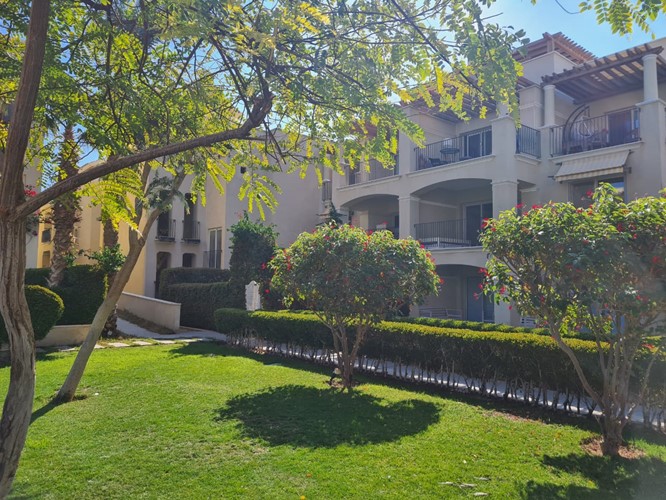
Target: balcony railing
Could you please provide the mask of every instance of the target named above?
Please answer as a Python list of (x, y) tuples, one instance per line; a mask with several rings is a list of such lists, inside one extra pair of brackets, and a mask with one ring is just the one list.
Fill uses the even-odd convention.
[(203, 265), (208, 268), (212, 268), (221, 269), (222, 265), (222, 251), (220, 248), (219, 250), (207, 251), (204, 252)]
[(555, 156), (575, 153), (640, 141), (640, 126), (639, 111), (636, 107), (628, 110), (616, 111), (603, 116), (588, 118), (578, 119), (572, 123), (552, 128), (551, 133), (551, 155)]
[(478, 238), (481, 226), (481, 220), (462, 219), (460, 220), (449, 220), (415, 224), (415, 238), (428, 249), (436, 249), (460, 247), (476, 247), (481, 245)]
[(157, 228), (156, 239), (160, 241), (175, 242), (176, 223), (176, 219), (172, 219), (160, 218), (158, 221)]
[(378, 161), (372, 158), (369, 162), (370, 171), (369, 174), (369, 180), (371, 181), (394, 176), (398, 174), (398, 169), (397, 160), (396, 158), (396, 163), (393, 168), (386, 168)]
[(183, 222), (183, 230), (182, 241), (192, 243), (200, 243), (200, 221), (193, 221), (185, 219), (181, 222)]
[(417, 170), (423, 170), (429, 168), (456, 163), (462, 161), (485, 156), (492, 154), (492, 134), (491, 127), (476, 130), (457, 137), (447, 139), (426, 145), (425, 147), (416, 149), (417, 165), (416, 163)]
[(332, 200), (332, 184), (330, 180), (326, 179), (322, 181), (322, 202), (326, 203)]
[(537, 158), (541, 158), (541, 142), (540, 131), (524, 125), (517, 129), (516, 138), (516, 153), (526, 154)]

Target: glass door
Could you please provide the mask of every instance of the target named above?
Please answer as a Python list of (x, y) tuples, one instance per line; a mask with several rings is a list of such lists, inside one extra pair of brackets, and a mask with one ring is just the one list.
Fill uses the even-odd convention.
[(465, 239), (469, 242), (469, 246), (477, 246), (480, 244), (479, 239), (479, 235), (484, 219), (491, 218), (493, 214), (493, 207), (492, 203), (479, 203), (465, 206), (465, 219), (464, 223), (465, 227)]

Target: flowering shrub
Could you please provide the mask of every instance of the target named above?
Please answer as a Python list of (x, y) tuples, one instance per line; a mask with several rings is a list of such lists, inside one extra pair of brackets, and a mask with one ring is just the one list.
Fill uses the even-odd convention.
[[(617, 455), (622, 439), (622, 431), (640, 400), (641, 392), (634, 398), (629, 397), (630, 380), (635, 377), (645, 381), (650, 369), (635, 371), (634, 362), (648, 336), (664, 337), (663, 313), (666, 309), (666, 198), (647, 197), (624, 204), (610, 184), (603, 184), (592, 195), (593, 204), (587, 209), (577, 208), (568, 203), (550, 203), (519, 215), (513, 210), (502, 213), (498, 219), (489, 221), (481, 238), (484, 248), (494, 256), (489, 260), (485, 291), (495, 294), (496, 300), (506, 299), (514, 302), (522, 314), (541, 317), (547, 325), (553, 338), (569, 357), (585, 389), (602, 410), (601, 424), (604, 436), (602, 448), (606, 454)], [(581, 329), (589, 331), (597, 340), (599, 347), (599, 362), (603, 377), (601, 385), (592, 383), (588, 375), (590, 367), (580, 363), (575, 354), (561, 339), (565, 334)], [(651, 340), (653, 356), (659, 352), (658, 344)], [(601, 350), (602, 343), (608, 343), (608, 351)]]
[[(277, 254), (269, 266), (275, 271), (271, 286), (281, 292), (287, 305), (296, 300), (315, 312), (320, 320), (331, 330), (345, 389), (350, 390), (353, 365), (364, 336), (370, 326), (382, 320), (388, 312), (407, 303), (418, 302), (428, 295), (437, 291), (439, 280), (429, 253), (422, 248), (417, 241), (409, 239), (396, 240), (389, 231), (379, 231), (369, 234), (361, 228), (328, 225), (321, 227), (314, 232), (301, 234), (291, 247)], [(356, 333), (352, 342), (347, 335), (348, 328)]]

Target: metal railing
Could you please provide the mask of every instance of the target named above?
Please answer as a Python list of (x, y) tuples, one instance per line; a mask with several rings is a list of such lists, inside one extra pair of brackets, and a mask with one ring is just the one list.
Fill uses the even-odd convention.
[(203, 262), (204, 267), (211, 268), (221, 269), (222, 265), (222, 249), (217, 250), (209, 251), (204, 251)]
[(322, 202), (326, 203), (332, 200), (332, 183), (329, 179), (324, 179), (322, 182)]
[(486, 127), (455, 137), (429, 144), (422, 148), (416, 148), (416, 156), (417, 158), (416, 169), (421, 170), (434, 167), (456, 163), (462, 161), (480, 157), (487, 156), (492, 154), (492, 132), (491, 127)]
[(385, 168), (378, 160), (372, 159), (369, 160), (369, 166), (370, 170), (369, 175), (369, 180), (371, 181), (394, 176), (398, 174), (398, 170), (397, 157), (396, 159), (396, 163), (393, 168)]
[(200, 222), (186, 219), (182, 221), (183, 225), (183, 230), (182, 241), (193, 243), (200, 243)]
[(175, 242), (176, 224), (176, 220), (174, 219), (158, 218), (157, 230), (156, 235), (156, 239), (162, 241)]
[(353, 185), (358, 184), (360, 183), (362, 178), (361, 176), (361, 172), (357, 170), (353, 170), (349, 169), (347, 173), (347, 185)]
[(481, 229), (481, 221), (474, 221), (466, 219), (449, 220), (415, 224), (415, 238), (428, 249), (436, 249), (458, 247), (475, 247), (480, 246), (478, 235)]
[(640, 123), (638, 107), (628, 110), (617, 111), (598, 117), (578, 119), (572, 123), (552, 128), (551, 133), (551, 155), (556, 156), (581, 152), (640, 141)]
[(526, 154), (537, 158), (541, 158), (541, 142), (540, 131), (524, 125), (516, 130), (516, 153)]

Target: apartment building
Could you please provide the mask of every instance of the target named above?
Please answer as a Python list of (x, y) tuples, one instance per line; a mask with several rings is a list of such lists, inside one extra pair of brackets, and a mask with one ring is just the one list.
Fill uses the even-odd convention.
[[(175, 198), (171, 210), (161, 214), (149, 232), (144, 249), (125, 289), (126, 292), (155, 297), (159, 286), (159, 276), (163, 269), (175, 267), (197, 267), (228, 268), (230, 253), (230, 227), (241, 218), (248, 202), (237, 199), (242, 180), (240, 173), (230, 183), (225, 184), (225, 195), (220, 195), (211, 182), (207, 187), (207, 202), (205, 207), (188, 192), (192, 179), (186, 179), (181, 190), (184, 194), (183, 199)], [(317, 177), (313, 171), (303, 180), (296, 175), (279, 172), (266, 172), (268, 176), (281, 187), (281, 192), (276, 195), (279, 204), (275, 214), (267, 210), (265, 223), (274, 225), (279, 234), (278, 245), (288, 247), (302, 231), (310, 231), (320, 222), (323, 209), (322, 197)], [(101, 209), (91, 204), (89, 199), (82, 199), (80, 220), (75, 229), (75, 250), (83, 250), (89, 253), (100, 249), (103, 244), (103, 228), (100, 222)], [(38, 267), (48, 267), (51, 262), (53, 229), (50, 224), (41, 223), (37, 248), (29, 252)], [(119, 241), (123, 250), (129, 247), (129, 228), (122, 224), (119, 231)], [(77, 264), (91, 263), (84, 254), (76, 259)], [(256, 210), (252, 217), (260, 220)]]
[(521, 204), (528, 207), (554, 200), (588, 206), (587, 193), (602, 181), (612, 183), (627, 199), (656, 194), (666, 185), (666, 61), (663, 56), (666, 38), (599, 58), (562, 34), (546, 34), (515, 55), (525, 69), (517, 89), (520, 124), (501, 106), (491, 109), (485, 120), (477, 116), (465, 122), (453, 115), (415, 105), (405, 106), (405, 111), (425, 132), (427, 145), (419, 147), (401, 135), (396, 169), (388, 170), (373, 161), (366, 169), (331, 178), (331, 200), (336, 206), (348, 212), (352, 223), (370, 230), (389, 229), (401, 237), (413, 236), (432, 252), (439, 274), (446, 281), (441, 294), (430, 298), (415, 314), (514, 324), (529, 324), (530, 318), (522, 318), (505, 305), (495, 305), (479, 291), (482, 280), (479, 270), (488, 259), (477, 238), (484, 219)]

